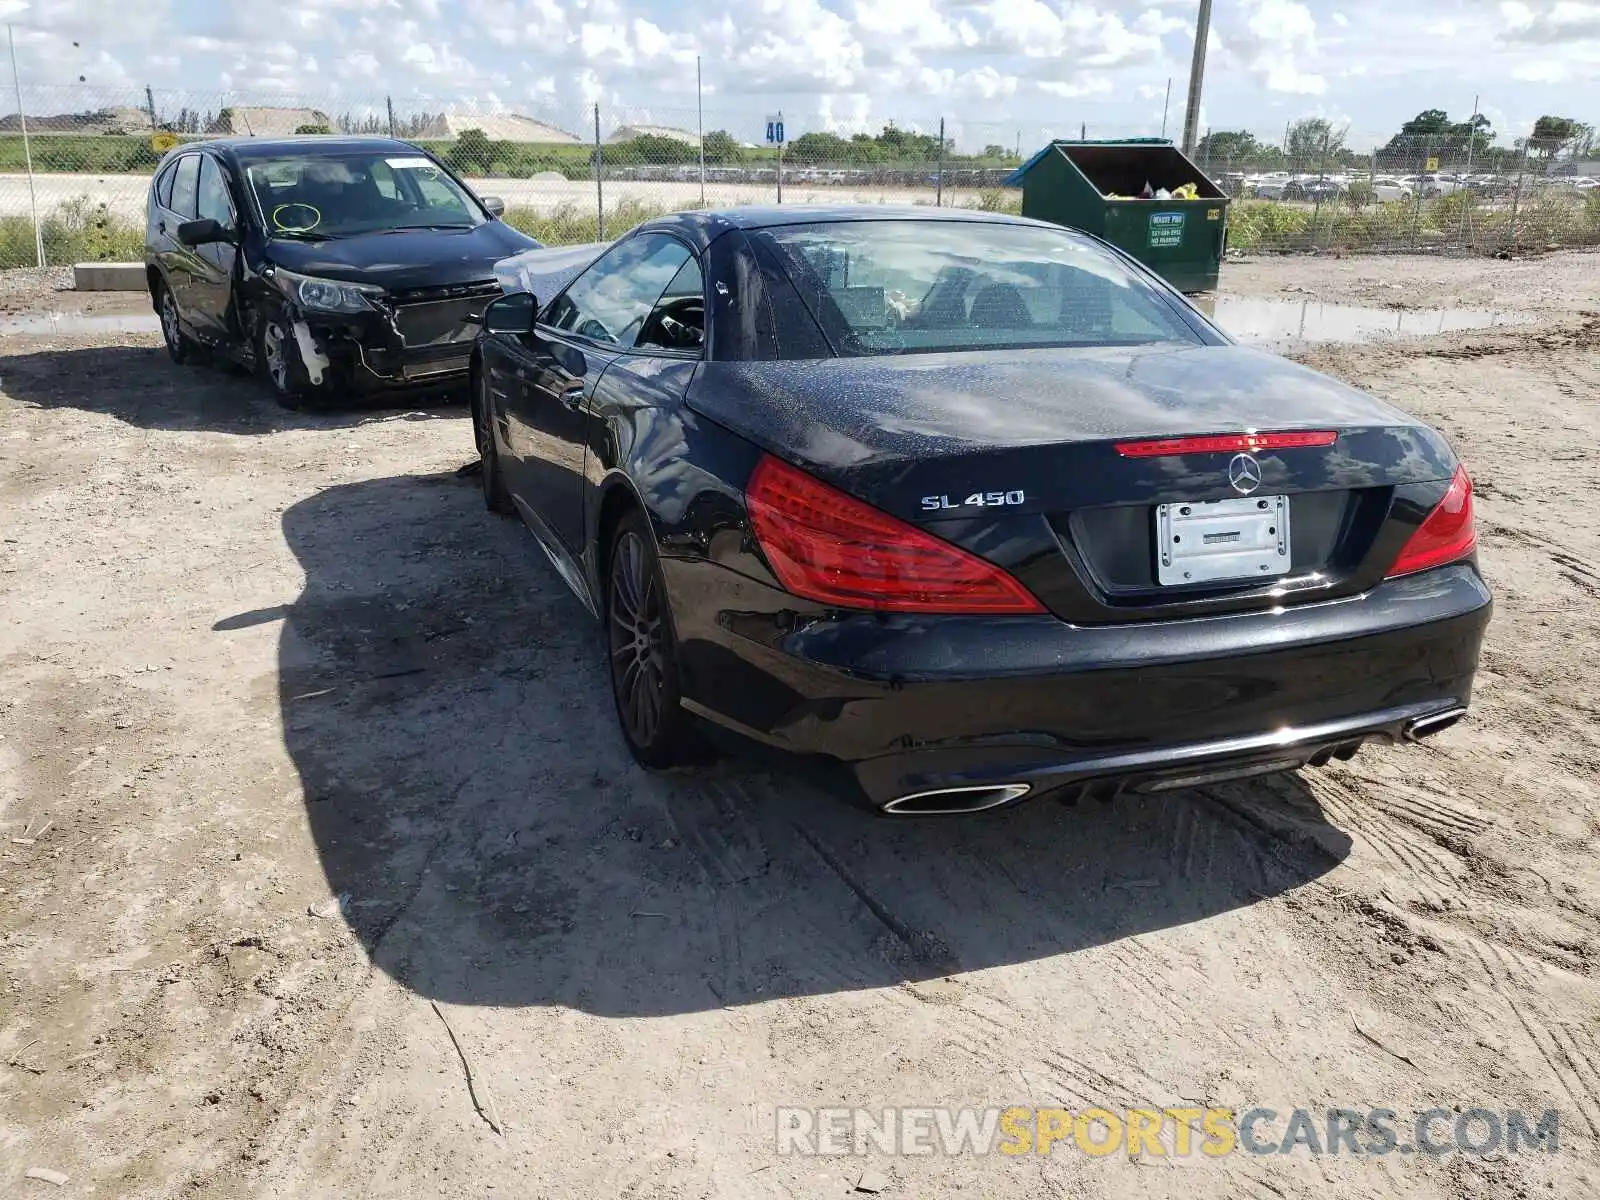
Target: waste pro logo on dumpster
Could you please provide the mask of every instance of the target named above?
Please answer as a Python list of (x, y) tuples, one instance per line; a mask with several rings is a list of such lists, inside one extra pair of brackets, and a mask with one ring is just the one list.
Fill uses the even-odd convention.
[(1552, 1108), (1538, 1114), (1451, 1106), (1403, 1114), (1393, 1110), (1342, 1108), (1276, 1110), (1187, 1107), (1113, 1109), (1094, 1107), (1078, 1110), (1013, 1106), (982, 1108), (776, 1108), (776, 1150), (781, 1155), (1044, 1155), (1074, 1152), (1098, 1158), (1120, 1153), (1133, 1157), (1214, 1158), (1241, 1153), (1260, 1155), (1444, 1156), (1454, 1154), (1482, 1156), (1494, 1153), (1556, 1153), (1559, 1148), (1559, 1116)]
[(1150, 214), (1148, 245), (1152, 247), (1173, 247), (1182, 245), (1186, 213), (1182, 211), (1175, 212), (1159, 212)]

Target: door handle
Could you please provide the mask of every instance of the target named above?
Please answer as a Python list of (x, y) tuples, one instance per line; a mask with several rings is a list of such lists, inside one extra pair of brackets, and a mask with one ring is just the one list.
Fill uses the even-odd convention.
[(563, 390), (560, 394), (560, 398), (563, 405), (570, 410), (576, 411), (581, 405), (584, 398), (584, 389), (582, 385), (574, 385)]

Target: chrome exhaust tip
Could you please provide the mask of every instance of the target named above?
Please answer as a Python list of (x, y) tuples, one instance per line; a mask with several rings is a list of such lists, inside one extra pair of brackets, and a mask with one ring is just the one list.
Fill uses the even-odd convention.
[(973, 813), (996, 808), (1012, 803), (1031, 791), (1031, 784), (1015, 784), (968, 786), (933, 790), (909, 794), (891, 800), (882, 807), (881, 812), (887, 815), (903, 816), (948, 815)]
[(1451, 727), (1466, 715), (1467, 709), (1460, 706), (1415, 719), (1405, 727), (1403, 735), (1407, 741), (1417, 742)]

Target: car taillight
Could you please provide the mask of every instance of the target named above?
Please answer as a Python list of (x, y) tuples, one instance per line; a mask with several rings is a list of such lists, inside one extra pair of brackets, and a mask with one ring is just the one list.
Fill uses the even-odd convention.
[(1392, 578), (1450, 563), (1466, 557), (1474, 549), (1476, 540), (1472, 508), (1472, 485), (1464, 467), (1458, 466), (1443, 497), (1404, 545), (1385, 577)]
[(856, 499), (779, 460), (764, 455), (753, 472), (746, 493), (746, 505), (755, 534), (780, 584), (794, 595), (836, 606), (882, 611), (960, 614), (1016, 614), (1045, 612), (1043, 606), (1020, 582), (993, 564)]
[(1135, 458), (1160, 457), (1200, 453), (1235, 452), (1330, 446), (1337, 441), (1338, 431), (1321, 430), (1179, 436), (1171, 438), (1146, 439), (1113, 443), (1120, 456)]

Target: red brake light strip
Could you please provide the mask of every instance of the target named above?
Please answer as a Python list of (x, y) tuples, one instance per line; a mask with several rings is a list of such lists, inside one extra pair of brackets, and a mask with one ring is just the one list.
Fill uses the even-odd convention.
[(1329, 446), (1337, 440), (1338, 431), (1320, 430), (1204, 435), (1139, 440), (1115, 443), (1115, 449), (1122, 457), (1143, 458), (1205, 453), (1234, 452)]

